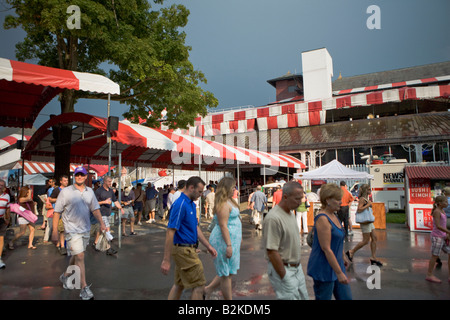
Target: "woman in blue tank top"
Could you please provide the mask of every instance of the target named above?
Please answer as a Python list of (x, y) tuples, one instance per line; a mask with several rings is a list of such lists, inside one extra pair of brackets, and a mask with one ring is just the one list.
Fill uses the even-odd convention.
[(315, 229), (312, 249), (307, 268), (307, 274), (313, 278), (314, 282), (314, 292), (317, 300), (331, 300), (332, 294), (338, 300), (351, 300), (352, 298), (349, 282), (345, 272), (345, 268), (348, 264), (347, 258), (344, 253), (343, 242), (345, 235), (345, 231), (335, 213), (340, 207), (342, 195), (342, 190), (335, 184), (327, 184), (321, 188), (320, 194), (320, 198), (322, 209), (319, 214), (315, 217), (314, 229)]

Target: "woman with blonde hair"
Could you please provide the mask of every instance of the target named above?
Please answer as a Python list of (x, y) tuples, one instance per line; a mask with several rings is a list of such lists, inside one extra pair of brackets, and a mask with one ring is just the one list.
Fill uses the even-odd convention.
[[(35, 231), (35, 225), (24, 218), (19, 216), (18, 219), (19, 227), (20, 225), (19, 233), (10, 241), (8, 246), (10, 250), (14, 249), (14, 242), (25, 234), (27, 225), (30, 231), (29, 237), (28, 249), (37, 249), (33, 244)], [(28, 210), (36, 214), (35, 209), (35, 204), (32, 198), (32, 194), (31, 189), (27, 186), (23, 186), (20, 190), (18, 198), (19, 200), (19, 205)]]
[(230, 177), (225, 177), (220, 180), (215, 194), (214, 205), (214, 218), (216, 225), (212, 231), (209, 240), (210, 244), (217, 250), (217, 256), (214, 262), (217, 275), (209, 285), (205, 287), (204, 292), (205, 296), (210, 294), (220, 285), (222, 293), (225, 300), (232, 300), (232, 286), (231, 275), (235, 275), (240, 267), (240, 248), (242, 236), (242, 229), (239, 206), (233, 197), (236, 183), (235, 179)]
[(338, 185), (329, 183), (322, 186), (320, 193), (321, 210), (314, 220), (314, 238), (310, 256), (308, 261), (307, 274), (313, 278), (314, 282), (314, 291), (316, 300), (331, 300), (333, 294), (336, 300), (351, 300), (352, 296), (350, 287), (345, 268), (349, 264), (344, 254), (343, 243), (345, 236), (345, 231), (336, 213), (340, 208), (343, 191)]
[[(374, 231), (375, 229), (373, 222), (368, 222), (366, 223), (360, 223), (360, 226), (363, 237), (362, 241), (357, 244), (354, 248), (346, 252), (348, 259), (352, 262), (354, 254), (360, 249), (370, 243), (371, 253), (370, 261), (371, 265), (383, 266), (383, 265), (376, 257), (377, 239)], [(360, 189), (359, 194), (359, 199), (357, 211), (356, 215), (357, 214), (372, 206), (372, 203), (369, 198), (371, 192), (369, 184), (363, 184)]]

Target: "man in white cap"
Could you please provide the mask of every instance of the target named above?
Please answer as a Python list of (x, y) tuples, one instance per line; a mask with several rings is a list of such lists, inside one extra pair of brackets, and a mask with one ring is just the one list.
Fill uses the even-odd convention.
[(81, 167), (77, 167), (74, 172), (74, 184), (62, 189), (55, 204), (53, 226), (52, 241), (58, 241), (57, 225), (61, 214), (64, 225), (65, 233), (65, 238), (67, 245), (68, 253), (71, 257), (69, 263), (69, 268), (59, 277), (65, 289), (75, 289), (74, 285), (70, 281), (72, 278), (71, 271), (75, 269), (75, 275), (79, 271), (80, 298), (84, 300), (90, 300), (95, 297), (86, 282), (85, 270), (84, 255), (90, 236), (90, 213), (92, 212), (95, 217), (99, 222), (102, 231), (106, 230), (101, 214), (98, 202), (92, 189), (86, 186), (87, 172), (85, 168)]

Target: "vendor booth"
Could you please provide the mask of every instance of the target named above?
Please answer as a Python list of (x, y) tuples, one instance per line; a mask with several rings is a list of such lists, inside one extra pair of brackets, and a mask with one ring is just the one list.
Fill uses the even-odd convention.
[(431, 232), (433, 225), (433, 220), (431, 214), (435, 197), (441, 195), (443, 188), (450, 185), (450, 166), (439, 166), (433, 165), (421, 166), (409, 166), (405, 167), (406, 207), (407, 223), (410, 231), (416, 231)]
[[(294, 174), (294, 178), (302, 180), (325, 180), (329, 181), (331, 180), (335, 181), (346, 180), (356, 180), (361, 181), (373, 179), (373, 176), (366, 172), (355, 171), (346, 167), (336, 160), (334, 160), (329, 163), (317, 169), (306, 172), (298, 173)], [(386, 212), (384, 203), (373, 203), (372, 208), (375, 219), (374, 225), (376, 229), (386, 229)], [(320, 202), (314, 202), (310, 201), (310, 206), (307, 219), (308, 225), (312, 227), (314, 224), (314, 218), (317, 214), (321, 206)], [(350, 206), (349, 211), (349, 219), (353, 227), (357, 228), (361, 227), (356, 223), (355, 218), (358, 202), (354, 201)]]

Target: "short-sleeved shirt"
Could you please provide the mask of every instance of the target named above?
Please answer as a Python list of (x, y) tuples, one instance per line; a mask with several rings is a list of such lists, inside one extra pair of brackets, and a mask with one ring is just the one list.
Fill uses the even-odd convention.
[[(57, 199), (60, 192), (63, 188), (59, 187), (54, 187), (49, 196), (50, 198)], [(55, 208), (55, 203), (52, 203), (53, 208)]]
[(215, 193), (210, 192), (206, 197), (205, 201), (208, 205), (213, 206), (214, 206), (215, 194)]
[(147, 201), (148, 200), (151, 200), (157, 197), (158, 193), (158, 191), (153, 187), (149, 188), (147, 188), (145, 192), (146, 196)]
[(72, 185), (61, 190), (55, 204), (55, 212), (62, 213), (62, 218), (66, 234), (67, 233), (83, 233), (90, 232), (90, 213), (100, 208), (99, 204), (93, 191), (90, 187), (86, 187), (82, 192)]
[[(295, 216), (291, 213), (286, 213), (280, 206), (276, 206), (269, 211), (263, 221), (263, 242), (266, 249), (278, 251), (284, 263), (290, 263), (295, 264), (300, 263), (301, 255), (301, 251), (300, 236), (298, 227)], [(267, 252), (266, 250), (265, 255), (266, 259), (268, 259)]]
[(176, 230), (174, 237), (174, 244), (196, 244), (198, 239), (197, 230), (197, 223), (196, 206), (194, 202), (183, 193), (181, 193), (179, 198), (176, 200), (172, 206), (170, 214), (169, 222), (167, 227)]
[(261, 191), (256, 191), (253, 195), (251, 201), (253, 204), (254, 202), (254, 209), (260, 212), (264, 211), (265, 205), (266, 202), (267, 204), (267, 198), (265, 194)]
[[(110, 188), (107, 190), (102, 186), (95, 191), (95, 195), (97, 199), (98, 202), (104, 201), (110, 198), (112, 202), (118, 201), (117, 200), (113, 189)], [(109, 216), (111, 215), (111, 211), (112, 205), (110, 204), (101, 204), (100, 207), (101, 215), (104, 216)]]
[(351, 193), (343, 186), (341, 188), (343, 191), (343, 196), (341, 202), (341, 206), (348, 206), (352, 203), (354, 199)]
[(0, 195), (0, 218), (3, 218), (5, 214), (7, 209), (9, 208), (10, 204), (10, 197), (8, 193), (2, 193), (4, 194)]

